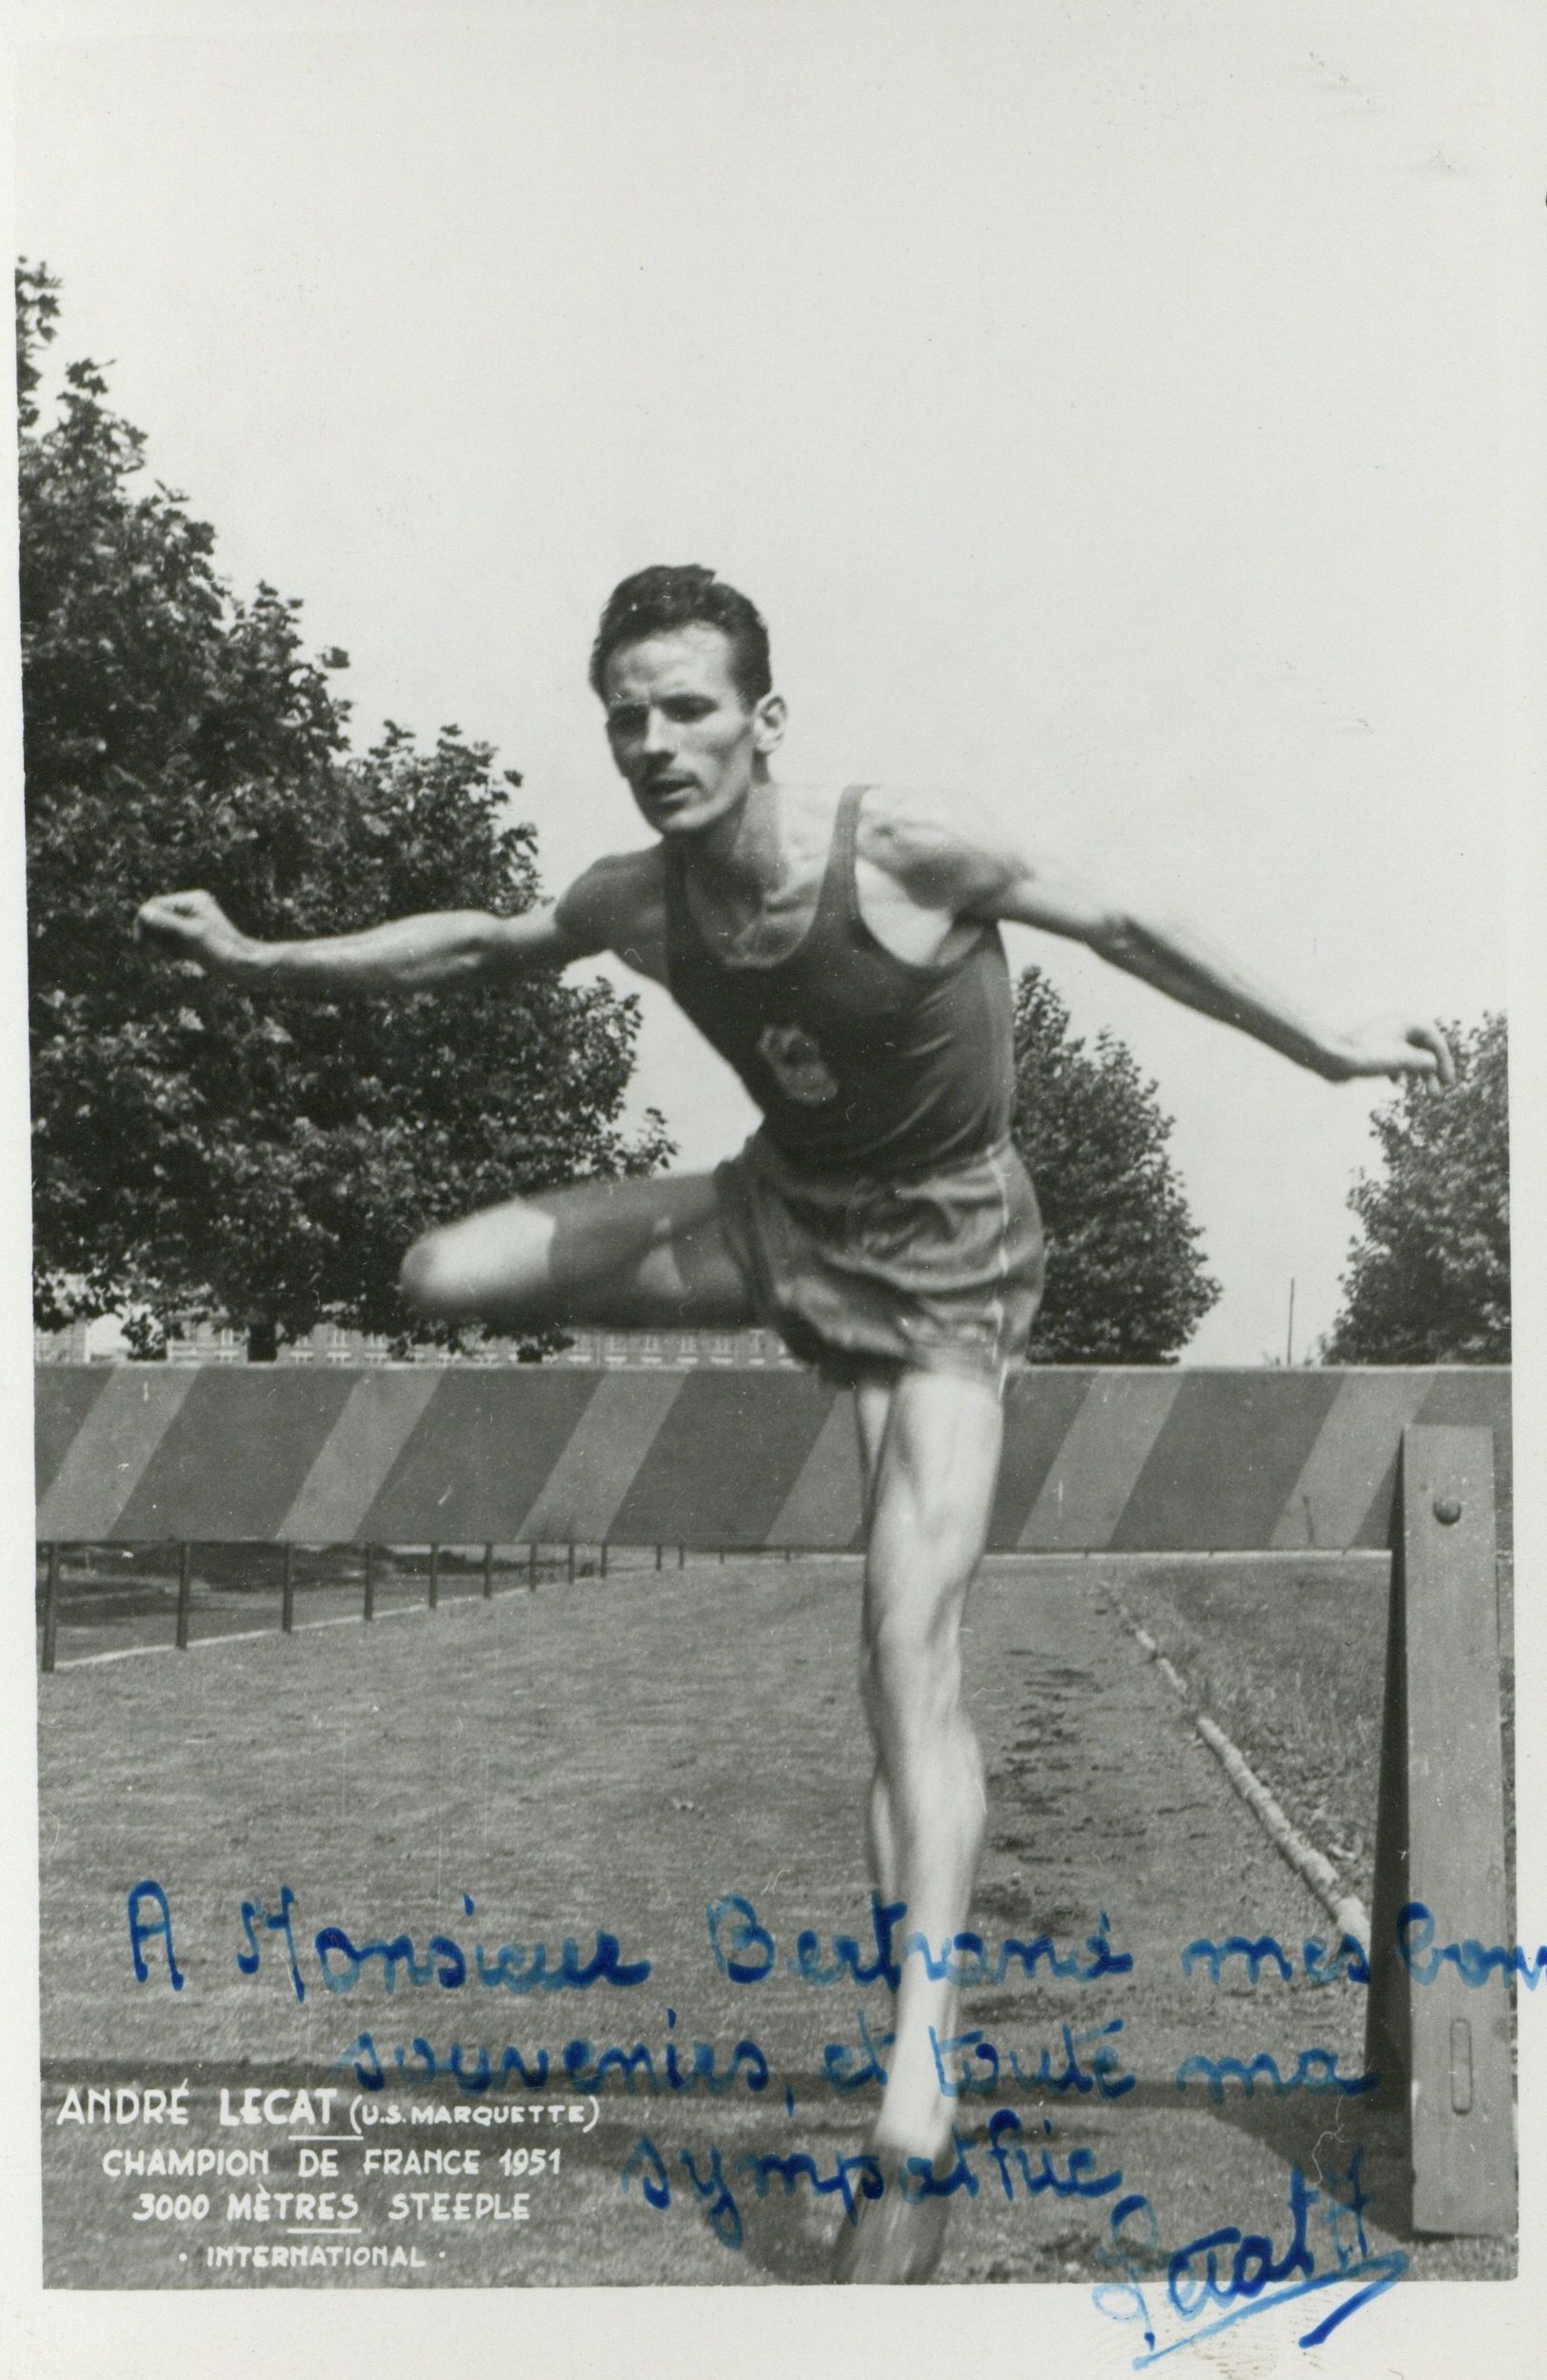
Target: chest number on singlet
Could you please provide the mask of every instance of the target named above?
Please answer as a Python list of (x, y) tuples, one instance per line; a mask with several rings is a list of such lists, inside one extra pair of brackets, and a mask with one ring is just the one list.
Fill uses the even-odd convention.
[(757, 1047), (787, 1100), (803, 1106), (820, 1106), (837, 1098), (839, 1086), (815, 1039), (801, 1026), (766, 1024), (759, 1037)]

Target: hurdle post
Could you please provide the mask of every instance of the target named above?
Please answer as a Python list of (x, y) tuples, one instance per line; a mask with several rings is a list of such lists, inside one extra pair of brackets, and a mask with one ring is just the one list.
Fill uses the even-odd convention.
[(662, 1571), (663, 1563), (664, 1546), (659, 1541), (654, 1548), (655, 1557), (654, 1567), (657, 1572)]
[[(1484, 1427), (1409, 1426), (1403, 1432), (1393, 1517), (1388, 1657), (1378, 1818), (1365, 2069), (1382, 2075), (1381, 2096), (1401, 2108), (1411, 2170), (1411, 2224), (1415, 2232), (1500, 2236), (1516, 2228), (1516, 2185), (1510, 2040), (1511, 1977), (1490, 1968), (1470, 1987), (1454, 1961), (1435, 1959), (1427, 1945), (1473, 1942), (1489, 1948), (1509, 1941), (1503, 1854), (1504, 1813), (1492, 1431)], [(1420, 1905), (1432, 1914), (1432, 1928), (1412, 1914)]]
[(573, 1585), (577, 1573), (576, 1561), (577, 1557), (576, 1540), (572, 1537), (567, 1540), (566, 1558), (566, 1581)]
[(528, 1584), (529, 1592), (535, 1593), (538, 1585), (539, 1557), (539, 1543), (534, 1539), (528, 1546)]
[(608, 1540), (605, 1537), (600, 1541), (599, 1556), (599, 1577), (605, 1580), (608, 1575)]
[(60, 1564), (58, 1540), (49, 1540), (46, 1551), (46, 1563), (41, 1666), (44, 1673), (51, 1673), (55, 1669), (58, 1618), (58, 1592)]
[(441, 1547), (438, 1542), (430, 1542), (428, 1554), (427, 1608), (433, 1610), (438, 1607)]
[(282, 1573), (282, 1604), (281, 1620), (282, 1634), (288, 1635), (293, 1632), (294, 1615), (294, 1601), (293, 1545), (287, 1539), (282, 1548), (283, 1566)]
[(366, 1562), (364, 1595), (363, 1617), (366, 1622), (373, 1622), (375, 1616), (376, 1571), (377, 1549), (374, 1543), (367, 1543), (365, 1549)]
[(176, 1617), (175, 1642), (178, 1649), (185, 1650), (188, 1648), (191, 1601), (190, 1545), (187, 1540), (179, 1541), (178, 1597)]
[(484, 1599), (492, 1599), (494, 1592), (493, 1577), (494, 1569), (494, 1546), (492, 1542), (486, 1542), (484, 1551), (483, 1582)]

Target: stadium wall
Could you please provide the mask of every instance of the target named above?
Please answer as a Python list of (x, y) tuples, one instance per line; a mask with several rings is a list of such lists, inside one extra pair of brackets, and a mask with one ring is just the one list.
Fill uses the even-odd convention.
[[(36, 1370), (37, 1538), (45, 1542), (148, 1541), (430, 1544), (563, 1542), (849, 1549), (861, 1541), (860, 1480), (848, 1398), (806, 1374), (403, 1366), (186, 1368), (54, 1364)], [(1510, 1375), (1506, 1368), (1391, 1369), (1351, 1370), (1036, 1369), (1012, 1381), (990, 1545), (999, 1551), (1340, 1551), (1387, 1545), (1400, 1431), (1411, 1422), (1490, 1426), (1501, 1514), (1510, 1508)]]

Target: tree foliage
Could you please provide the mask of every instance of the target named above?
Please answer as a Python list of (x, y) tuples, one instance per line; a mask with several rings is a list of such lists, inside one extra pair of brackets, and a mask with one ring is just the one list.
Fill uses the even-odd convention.
[(1069, 1013), (1040, 970), (1032, 966), (1019, 978), (1014, 1015), (1016, 1101), (1013, 1136), (1035, 1181), (1047, 1240), (1047, 1286), (1031, 1344), (1032, 1359), (1045, 1362), (1160, 1363), (1174, 1359), (1220, 1295), (1219, 1286), (1204, 1271), (1199, 1238), (1166, 1144), (1172, 1127), (1125, 1046), (1103, 1032), (1091, 1048), (1071, 1034)]
[(1360, 1363), (1508, 1362), (1511, 1352), (1507, 1022), (1503, 1015), (1488, 1015), (1474, 1031), (1447, 1028), (1458, 1061), (1458, 1083), (1440, 1096), (1414, 1080), (1373, 1120), (1384, 1171), (1359, 1177), (1348, 1200), (1362, 1226), (1342, 1282), (1345, 1302), (1325, 1345), (1329, 1361)]
[(631, 1140), (618, 1126), (638, 1029), (634, 1001), (542, 977), (513, 988), (402, 1000), (252, 998), (138, 949), (129, 931), (137, 905), (154, 892), (204, 885), (245, 930), (264, 938), (322, 935), (431, 907), (522, 911), (540, 895), (532, 828), (510, 818), (516, 771), (498, 772), (492, 750), (448, 726), (427, 751), (395, 724), (367, 754), (350, 753), (346, 704), (329, 683), (347, 656), (304, 651), (297, 604), (266, 585), (241, 603), (215, 573), (213, 534), (169, 487), (144, 480), (144, 436), (110, 410), (103, 373), (89, 361), (69, 365), (50, 420), (42, 400), (42, 350), (56, 332), (56, 284), (26, 266), (17, 276), (22, 645), (33, 1066), (35, 1306), (40, 1323), (137, 1310), (148, 1345), (179, 1318), (211, 1315), (248, 1327), (256, 1353), (324, 1319), (401, 1335), (407, 1321), (393, 1286), (403, 1249), (427, 1225), (477, 1205), (575, 1177), (651, 1169), (669, 1149), (658, 1116)]

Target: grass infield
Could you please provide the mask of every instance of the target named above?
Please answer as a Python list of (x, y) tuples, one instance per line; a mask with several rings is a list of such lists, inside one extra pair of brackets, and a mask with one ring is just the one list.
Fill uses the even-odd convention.
[[(872, 1937), (860, 1828), (867, 1762), (854, 1683), (860, 1570), (847, 1557), (675, 1563), (674, 1552), (527, 1590), (513, 1565), (486, 1602), (477, 1569), (446, 1572), (441, 1609), (366, 1628), (355, 1580), (302, 1579), (295, 1636), (209, 1641), (276, 1584), (203, 1577), (194, 1649), (62, 1671), (41, 1681), (46, 2278), (63, 2287), (820, 2281), (842, 2204), (813, 2184), (860, 2149), (875, 2101), (865, 2044), (883, 2050), (890, 1994), (833, 1969), (832, 1936)], [(990, 1772), (989, 1829), (972, 1923), (988, 1949), (1046, 1934), (1071, 1962), (1101, 1923), (1133, 1970), (1088, 1982), (1014, 1958), (966, 1993), (957, 2077), (995, 2085), (962, 2096), (965, 2171), (940, 2279), (1102, 2281), (1113, 2191), (1087, 2196), (1048, 2177), (1121, 2175), (1173, 2246), (1224, 2223), (1289, 2241), (1288, 2188), (1296, 2165), (1337, 2190), (1358, 2147), (1372, 2250), (1401, 2236), (1395, 2137), (1363, 2096), (1177, 2085), (1188, 2057), (1271, 2057), (1283, 2077), (1312, 2047), (1360, 2072), (1364, 1994), (1352, 1985), (1182, 1973), (1180, 1949), (1198, 1935), (1274, 1934), (1292, 1954), (1326, 1921), (1267, 1846), (1114, 1611), (1120, 1592), (1321, 1848), (1358, 1856), (1371, 1835), (1385, 1580), (1378, 1562), (1303, 1562), (1259, 1564), (991, 1559), (973, 1596), (965, 1642), (968, 1692)], [(253, 2175), (127, 2176), (104, 2155), (158, 2145), (269, 2151), (268, 2211), (255, 2210)], [(59, 2123), (68, 2092), (188, 2084), (188, 2129)], [(247, 2091), (338, 2091), (308, 2129), (338, 2172), (304, 2172), (308, 2124), (221, 2124)], [(172, 1991), (159, 1935), (133, 1974), (127, 1894), (149, 1878), (166, 1892), (183, 1990)], [(1500, 2276), (1514, 2268), (1509, 2244), (1403, 2243), (1420, 2273)], [(548, 1981), (592, 1958), (605, 1931), (647, 1977), (512, 1991), (546, 1945)], [(98, 1618), (119, 1651), (163, 1628), (167, 1580), (142, 1575), (118, 1589), (145, 1607)], [(477, 2152), (477, 2172), (365, 2172), (379, 2145)], [(707, 1911), (731, 1895), (750, 1905), (770, 1944), (723, 1917), (717, 1938), (758, 1980), (723, 1973)], [(317, 1953), (327, 1927), (354, 1948), (407, 1935), (426, 1980), (380, 1956)], [(1028, 2162), (1001, 2175), (984, 2132), (997, 2108), (1012, 2110)], [(434, 2212), (433, 2193), (526, 2201), (525, 2211)], [(678, 2089), (701, 2042), (722, 2091)], [(286, 1888), (304, 1998), (297, 1997), (276, 1915)], [(404, 1574), (377, 1608), (424, 1603), (425, 1577)], [(347, 2256), (403, 2249), (389, 2270)], [(472, 2120), (523, 2106), (522, 2127)], [(273, 2261), (325, 2249), (330, 2266)], [(61, 1661), (87, 1641), (67, 1626)]]

